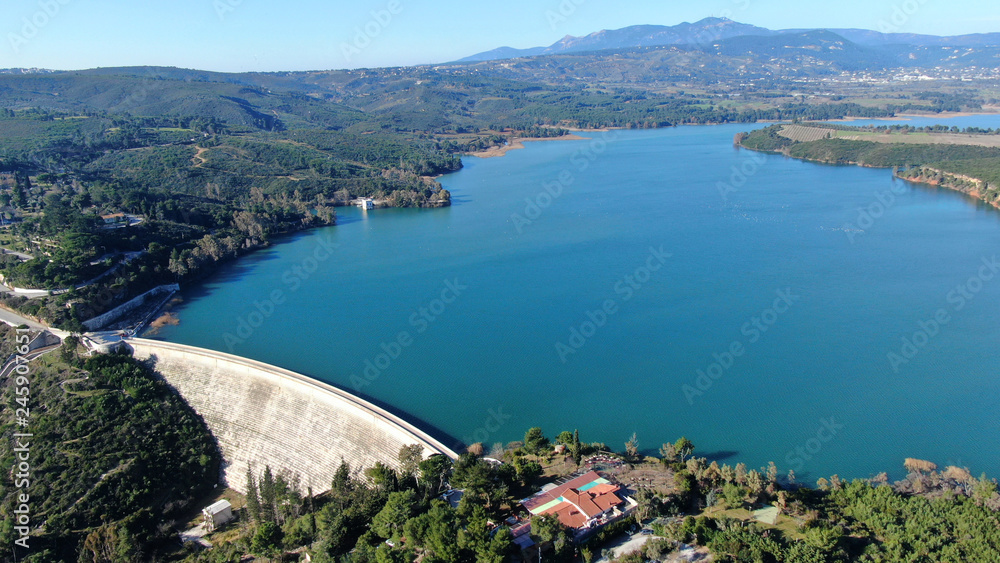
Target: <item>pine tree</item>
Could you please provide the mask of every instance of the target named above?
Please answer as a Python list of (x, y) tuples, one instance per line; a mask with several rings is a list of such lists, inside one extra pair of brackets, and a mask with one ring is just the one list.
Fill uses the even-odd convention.
[(266, 465), (260, 484), (261, 509), (263, 517), (266, 521), (276, 522), (276, 495), (275, 482), (269, 465)]
[(248, 463), (247, 472), (247, 482), (246, 505), (251, 518), (255, 523), (260, 523), (261, 513), (261, 506), (256, 481), (252, 469)]

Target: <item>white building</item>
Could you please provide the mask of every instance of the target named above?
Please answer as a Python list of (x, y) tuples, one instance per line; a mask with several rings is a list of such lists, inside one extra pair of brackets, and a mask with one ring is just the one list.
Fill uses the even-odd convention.
[(213, 531), (233, 519), (231, 504), (225, 500), (221, 500), (203, 509), (203, 514), (207, 531)]

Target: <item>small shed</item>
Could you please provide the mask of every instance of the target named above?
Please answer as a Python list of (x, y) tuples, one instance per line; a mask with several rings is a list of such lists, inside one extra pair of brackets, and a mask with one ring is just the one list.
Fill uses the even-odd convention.
[(780, 509), (774, 505), (753, 511), (753, 515), (756, 520), (769, 525), (776, 525), (778, 517), (780, 514)]
[(205, 526), (208, 531), (213, 531), (219, 527), (230, 521), (233, 517), (231, 504), (226, 500), (221, 500), (203, 509), (203, 515), (205, 519)]

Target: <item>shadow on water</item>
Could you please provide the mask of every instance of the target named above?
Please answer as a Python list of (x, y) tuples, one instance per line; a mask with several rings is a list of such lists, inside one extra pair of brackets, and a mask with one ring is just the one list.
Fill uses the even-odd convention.
[(348, 216), (338, 213), (336, 226), (341, 226), (350, 224), (363, 222), (364, 220), (363, 216), (359, 215), (354, 215)]
[(713, 461), (720, 462), (720, 463), (728, 459), (733, 458), (739, 455), (738, 451), (719, 450), (721, 451), (709, 452), (695, 452), (695, 456), (706, 458), (709, 463)]
[(256, 250), (244, 255), (219, 264), (216, 269), (202, 278), (185, 283), (182, 292), (183, 302), (174, 306), (173, 310), (182, 310), (191, 302), (211, 295), (215, 287), (242, 280), (249, 276), (255, 275), (258, 265), (282, 258), (278, 250), (282, 247), (318, 233), (320, 229), (310, 229), (274, 238), (268, 247)]
[[(325, 379), (306, 372), (296, 372), (306, 377), (326, 384), (336, 388), (350, 395), (366, 401), (396, 416), (429, 435), (457, 453), (462, 453), (465, 449), (466, 445), (442, 430), (403, 411), (379, 400), (360, 392), (345, 388), (325, 380)], [(155, 356), (145, 363), (155, 370), (157, 360)], [(143, 337), (154, 341), (170, 342), (165, 339), (153, 336)], [(252, 360), (253, 358), (245, 357)]]
[(305, 376), (336, 388), (350, 395), (360, 398), (398, 417), (424, 432), (459, 454), (463, 452), (466, 446), (463, 442), (440, 429), (402, 410), (359, 391), (341, 386), (310, 373), (304, 372), (298, 372)]

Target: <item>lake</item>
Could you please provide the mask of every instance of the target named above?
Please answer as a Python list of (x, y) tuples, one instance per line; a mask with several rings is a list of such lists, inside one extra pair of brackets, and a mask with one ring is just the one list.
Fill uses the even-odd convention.
[[(994, 350), (1000, 342), (1000, 284), (995, 258), (1000, 252), (1000, 212), (958, 193), (894, 180), (888, 170), (821, 165), (734, 149), (733, 135), (762, 124), (587, 133), (589, 140), (531, 143), (498, 159), (465, 158), (465, 169), (440, 179), (455, 203), (446, 209), (339, 209), (339, 225), (298, 235), (231, 264), (200, 285), (184, 288), (177, 326), (164, 327), (154, 337), (242, 355), (297, 371), (374, 399), (458, 441), (492, 443), (519, 440), (529, 426), (541, 426), (549, 436), (578, 428), (583, 442), (602, 441), (619, 450), (634, 432), (645, 452), (684, 435), (693, 441), (698, 455), (759, 468), (770, 461), (812, 483), (820, 476), (866, 477), (884, 470), (900, 477), (905, 456), (1000, 475), (1000, 379)], [(914, 120), (908, 123), (1000, 127), (1000, 116)]]

